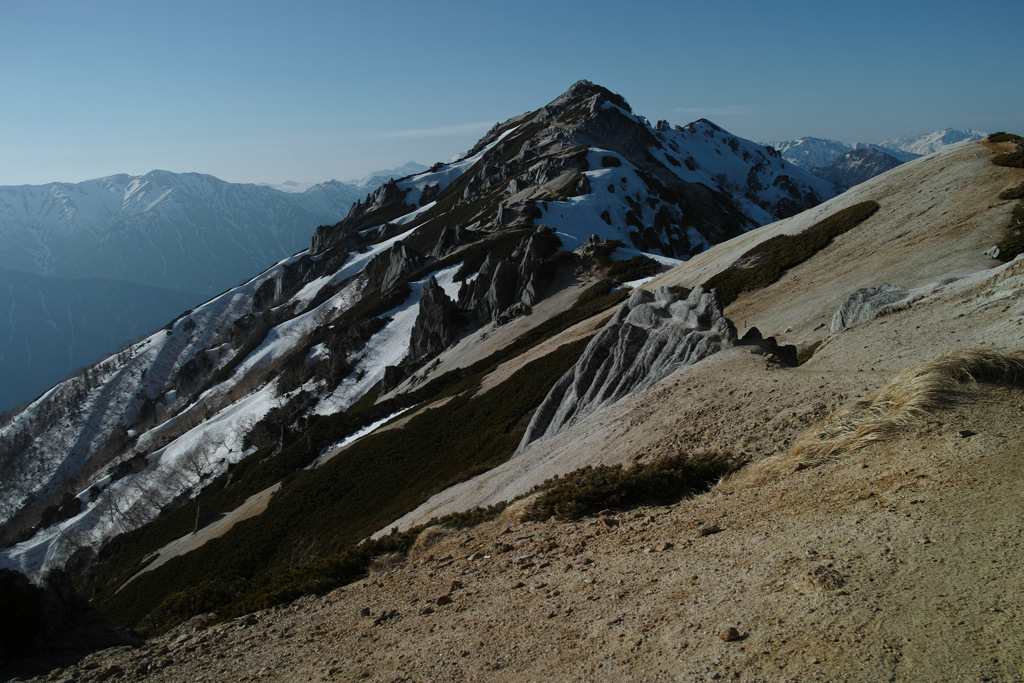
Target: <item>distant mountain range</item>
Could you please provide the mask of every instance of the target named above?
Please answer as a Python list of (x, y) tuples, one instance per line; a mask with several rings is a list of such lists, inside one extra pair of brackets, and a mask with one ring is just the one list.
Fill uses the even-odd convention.
[(317, 225), (338, 222), (355, 200), (393, 175), (426, 168), (412, 162), (402, 168), (370, 174), (357, 185), (328, 180), (299, 192), (284, 192), (266, 186), (229, 183), (206, 174), (153, 171), (142, 176), (116, 175), (84, 182), (0, 187), (0, 303), (7, 314), (0, 317), (0, 412), (35, 396), (72, 371), (169, 320), (186, 309), (245, 280), (269, 265), (305, 247)]
[[(373, 171), (359, 178), (342, 181), (343, 184), (356, 187), (365, 192), (376, 188), (391, 179), (397, 179), (427, 170), (428, 166), (411, 161), (398, 167), (390, 169), (384, 169)], [(287, 181), (277, 184), (265, 184), (263, 185), (285, 192), (294, 193), (305, 192), (319, 183), (303, 183), (292, 181)]]
[(337, 220), (361, 193), (357, 188), (335, 181), (319, 184), (301, 193), (284, 193), (265, 186), (228, 183), (206, 174), (153, 171), (143, 176), (117, 175), (79, 183), (0, 187), (0, 267), (60, 278), (101, 277), (211, 296), (252, 276), (254, 268), (262, 268), (303, 247), (316, 225)]
[(875, 148), (863, 147), (849, 151), (837, 158), (830, 165), (823, 167), (815, 167), (810, 169), (811, 173), (836, 184), (843, 188), (850, 188), (893, 168), (903, 163), (899, 158)]
[(973, 130), (959, 130), (948, 128), (943, 130), (913, 136), (892, 138), (879, 144), (857, 142), (849, 143), (828, 139), (805, 137), (794, 140), (769, 142), (765, 144), (778, 150), (787, 161), (806, 170), (830, 166), (836, 159), (855, 149), (870, 148), (883, 152), (903, 162), (938, 151), (955, 143), (982, 139), (987, 134)]

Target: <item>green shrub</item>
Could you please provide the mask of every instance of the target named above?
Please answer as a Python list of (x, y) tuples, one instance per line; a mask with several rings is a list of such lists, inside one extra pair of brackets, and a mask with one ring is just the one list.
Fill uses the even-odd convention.
[(543, 520), (553, 517), (560, 519), (575, 519), (609, 508), (623, 508), (644, 505), (667, 505), (706, 491), (724, 475), (736, 469), (737, 463), (724, 454), (718, 453), (697, 456), (681, 453), (625, 469), (620, 465), (587, 467), (547, 481), (539, 487), (541, 493), (525, 514), (524, 519)]
[(1019, 145), (1014, 151), (996, 155), (993, 159), (994, 164), (1005, 167), (1020, 168), (1024, 168), (1024, 146)]
[[(1000, 251), (998, 259), (1008, 263), (1024, 251), (1024, 201), (1017, 203), (1012, 209), (1006, 235), (997, 245)], [(1024, 184), (1019, 184), (1000, 193), (999, 198), (1004, 200), (1017, 199), (1024, 199)], [(1022, 148), (1019, 144), (1017, 151), (1021, 152)]]
[(1024, 168), (1024, 137), (1017, 135), (1004, 132), (999, 132), (988, 136), (987, 140), (994, 143), (1011, 142), (1016, 144), (1016, 148), (1009, 152), (998, 154), (993, 158), (993, 163), (1000, 166), (1018, 168)]
[(662, 265), (650, 258), (642, 255), (637, 255), (628, 260), (613, 262), (608, 271), (608, 277), (618, 282), (627, 282), (657, 275), (663, 270)]
[(1020, 230), (1014, 230), (1008, 236), (998, 243), (1000, 250), (999, 259), (1003, 261), (1008, 262), (1014, 259), (1019, 255), (1024, 252), (1024, 231)]
[(859, 203), (837, 212), (797, 235), (779, 235), (765, 241), (743, 254), (740, 260), (744, 265), (733, 265), (710, 278), (703, 285), (705, 289), (716, 289), (723, 305), (727, 306), (736, 300), (740, 294), (763, 288), (777, 281), (789, 269), (802, 263), (830, 244), (834, 238), (854, 228), (876, 212), (880, 206), (873, 200)]
[(995, 143), (1008, 142), (1013, 142), (1019, 144), (1024, 143), (1024, 137), (1014, 134), (1000, 131), (1002, 132), (991, 133), (986, 139), (987, 141)]

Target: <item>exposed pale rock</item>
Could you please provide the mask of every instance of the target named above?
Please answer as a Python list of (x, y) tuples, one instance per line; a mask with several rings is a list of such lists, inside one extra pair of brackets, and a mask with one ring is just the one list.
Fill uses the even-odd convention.
[(579, 361), (555, 385), (534, 414), (519, 447), (519, 453), (537, 439), (557, 434), (600, 409), (610, 405), (632, 393), (646, 388), (680, 368), (697, 362), (737, 342), (736, 328), (723, 314), (720, 300), (714, 291), (708, 292), (697, 286), (685, 301), (663, 286), (655, 293), (639, 289), (620, 308), (601, 332), (591, 340)]
[(876, 287), (872, 287), (859, 289), (849, 296), (833, 316), (829, 329), (829, 334), (835, 334), (858, 324), (869, 321), (881, 312), (908, 297), (909, 289), (884, 283)]

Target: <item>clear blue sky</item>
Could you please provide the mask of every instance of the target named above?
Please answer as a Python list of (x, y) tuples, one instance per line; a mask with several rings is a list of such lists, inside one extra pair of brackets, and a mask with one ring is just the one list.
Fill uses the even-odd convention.
[(762, 141), (810, 136), (868, 142), (951, 127), (1024, 133), (1024, 42), (1024, 0), (924, 1), (798, 1), (535, 2), (312, 2), (0, 0), (0, 185), (83, 180), (121, 172), (139, 174), (155, 169), (206, 172), (236, 183), (346, 179), (413, 160), (428, 164), (466, 151), (491, 124), (546, 104), (582, 77), (621, 93), (638, 114), (682, 124), (704, 116), (741, 137)]

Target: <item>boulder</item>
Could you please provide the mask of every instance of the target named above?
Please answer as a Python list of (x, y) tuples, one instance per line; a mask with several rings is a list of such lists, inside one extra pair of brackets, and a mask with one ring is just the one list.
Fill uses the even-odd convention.
[(835, 334), (858, 324), (869, 321), (881, 312), (892, 307), (909, 296), (909, 289), (884, 283), (879, 286), (859, 289), (849, 296), (834, 314), (829, 329), (829, 334)]

